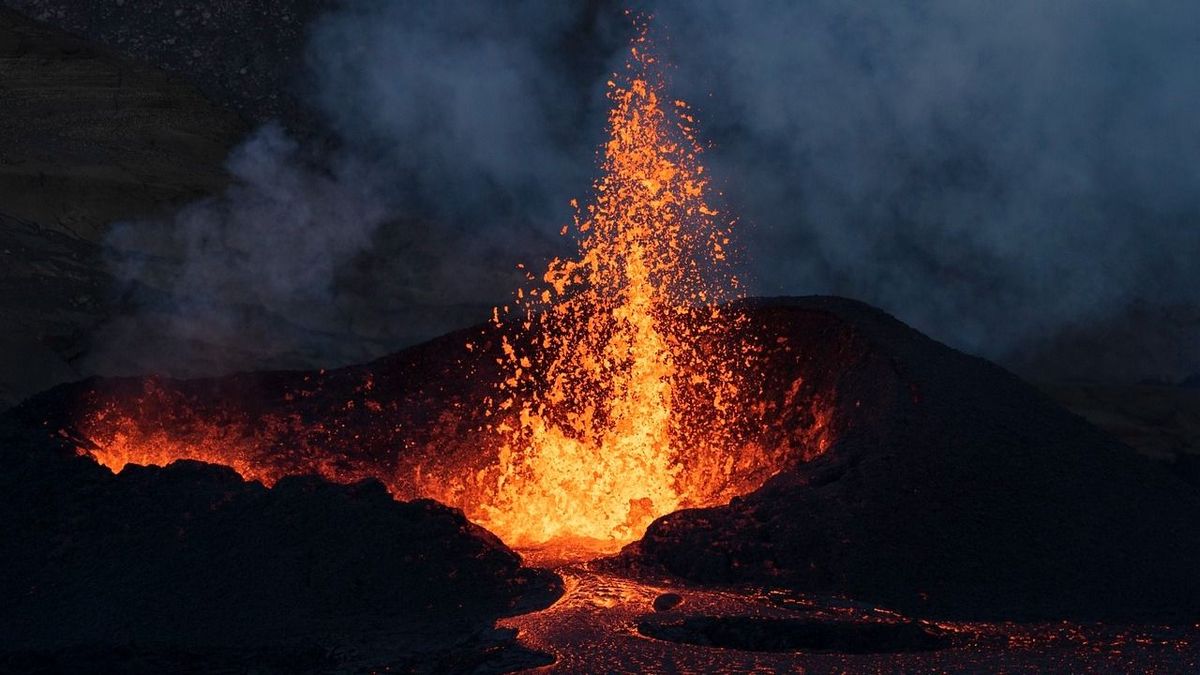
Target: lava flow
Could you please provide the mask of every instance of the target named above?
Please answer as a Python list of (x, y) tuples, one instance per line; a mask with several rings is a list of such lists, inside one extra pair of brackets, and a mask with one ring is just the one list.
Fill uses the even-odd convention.
[[(765, 384), (778, 378), (755, 371), (755, 362), (771, 352), (792, 350), (785, 337), (770, 345), (752, 334), (738, 305), (739, 285), (730, 262), (732, 221), (710, 206), (710, 188), (687, 104), (664, 96), (666, 81), (643, 27), (632, 43), (625, 72), (609, 83), (608, 139), (591, 203), (577, 210), (573, 225), (562, 230), (579, 238), (577, 257), (552, 261), (541, 277), (529, 276), (510, 307), (496, 308), (492, 323), (430, 342), (368, 365), (304, 376), (264, 373), (217, 380), (174, 382), (152, 379), (104, 383), (108, 391), (88, 393), (84, 419), (64, 426), (81, 451), (117, 472), (127, 463), (165, 464), (176, 459), (197, 459), (231, 466), (245, 477), (269, 484), (285, 475), (314, 472), (334, 481), (381, 479), (398, 500), (427, 496), (457, 507), (514, 546), (535, 547), (552, 542), (587, 551), (611, 551), (639, 537), (653, 519), (681, 508), (714, 505), (754, 489), (788, 462), (809, 457), (825, 448), (817, 378), (780, 381), (770, 395)], [(802, 411), (792, 434), (771, 424), (786, 411)]]

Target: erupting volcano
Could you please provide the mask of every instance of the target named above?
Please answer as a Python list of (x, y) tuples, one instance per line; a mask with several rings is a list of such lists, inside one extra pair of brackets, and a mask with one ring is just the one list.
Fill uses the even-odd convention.
[[(0, 484), (0, 672), (746, 672), (1200, 672), (1200, 479), (1182, 444), (1196, 392), (1141, 386), (1128, 410), (1089, 407), (1126, 389), (1085, 386), (1056, 403), (1060, 382), (1034, 386), (1000, 366), (940, 343), (868, 303), (830, 296), (745, 298), (730, 202), (755, 223), (756, 284), (854, 289), (962, 345), (1029, 309), (1006, 333), (1030, 340), (1032, 365), (1063, 353), (1066, 310), (1094, 278), (1091, 254), (1187, 223), (1177, 161), (1165, 156), (1163, 189), (1150, 190), (1143, 120), (1161, 123), (1187, 77), (1160, 69), (1145, 88), (1100, 87), (1101, 122), (1024, 75), (1039, 39), (1053, 45), (1045, 73), (1056, 83), (1107, 65), (1114, 47), (1148, 69), (1188, 59), (1143, 53), (1108, 23), (1138, 17), (1090, 7), (1083, 31), (1077, 18), (1016, 10), (989, 14), (972, 37), (966, 13), (935, 7), (872, 14), (827, 3), (731, 10), (716, 3), (658, 3), (651, 11), (685, 39), (653, 45), (650, 19), (607, 3), (272, 3), (271, 12), (227, 2), (163, 16), (81, 1), (78, 28), (121, 17), (116, 47), (56, 33), (0, 7), (0, 104), (28, 127), (1, 129), (0, 204), (0, 317), (20, 319), (0, 340)], [(217, 84), (254, 85), (284, 25), (304, 36), (317, 107), (246, 134), (190, 107)], [(520, 222), (575, 193), (555, 258), (524, 248), (542, 238)], [(1115, 319), (1148, 294), (1174, 304), (1178, 269), (1083, 310)], [(713, 89), (711, 153), (681, 93)], [(572, 125), (589, 118), (603, 89), (606, 123), (594, 157)], [(217, 49), (252, 67), (181, 83)], [(123, 49), (161, 44), (168, 73), (125, 61)], [(1038, 305), (1029, 274), (1066, 279), (1062, 299)], [(1014, 66), (992, 45), (1009, 29), (1022, 48)], [(938, 62), (951, 57), (954, 87), (933, 92)], [(1129, 128), (1139, 151), (1124, 155), (1111, 148)], [(139, 373), (209, 373), (236, 373), (181, 379)], [(1045, 143), (1048, 131), (1077, 127), (1064, 141)], [(1138, 221), (1138, 229), (1105, 228), (1106, 219)], [(1168, 146), (1190, 137), (1167, 123)], [(212, 164), (191, 184), (193, 161)]]
[[(741, 290), (731, 262), (733, 221), (712, 207), (711, 189), (687, 103), (666, 96), (667, 79), (643, 26), (630, 46), (625, 70), (608, 82), (608, 136), (592, 201), (582, 208), (573, 199), (574, 224), (561, 232), (578, 238), (578, 255), (551, 261), (541, 277), (526, 273), (527, 285), (517, 290), (512, 305), (494, 309), (491, 325), (464, 343), (468, 358), (490, 354), (471, 371), (491, 383), (453, 424), (425, 432), (434, 442), (415, 445), (404, 418), (371, 397), (372, 375), (355, 390), (363, 396), (356, 417), (377, 416), (367, 426), (392, 431), (354, 435), (351, 448), (327, 432), (340, 424), (326, 415), (311, 421), (293, 413), (259, 418), (228, 405), (215, 414), (154, 383), (139, 393), (136, 403), (100, 400), (80, 426), (85, 438), (80, 449), (117, 472), (128, 463), (161, 465), (188, 457), (229, 465), (246, 477), (270, 483), (287, 474), (310, 471), (340, 482), (377, 476), (399, 497), (430, 496), (457, 506), (514, 546), (537, 546), (552, 542), (593, 551), (612, 550), (639, 537), (652, 520), (680, 508), (713, 505), (750, 490), (777, 471), (792, 449), (766, 451), (747, 431), (757, 426), (738, 401), (759, 349), (744, 333), (745, 317), (736, 305)], [(799, 453), (810, 457), (820, 450), (806, 447)], [(288, 400), (312, 395), (295, 390)]]

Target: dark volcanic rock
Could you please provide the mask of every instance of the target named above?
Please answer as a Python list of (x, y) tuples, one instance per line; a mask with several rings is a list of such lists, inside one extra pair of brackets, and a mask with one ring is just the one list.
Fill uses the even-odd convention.
[(658, 612), (668, 611), (676, 607), (682, 603), (683, 599), (678, 593), (668, 592), (659, 595), (655, 598), (652, 605), (654, 610)]
[(97, 328), (115, 313), (121, 301), (111, 292), (118, 284), (104, 264), (103, 242), (110, 222), (165, 213), (223, 188), (229, 180), (224, 169), (225, 155), (246, 129), (236, 116), (210, 103), (197, 90), (149, 66), (126, 61), (113, 52), (0, 7), (0, 225), (0, 397), (1, 409), (53, 384), (74, 379), (89, 370), (79, 362)]
[(680, 511), (651, 524), (643, 540), (627, 549), (618, 564), (650, 564), (691, 580), (716, 583), (745, 582), (848, 595), (918, 613), (964, 617), (1174, 617), (1195, 620), (1200, 606), (1200, 491), (1059, 407), (1003, 369), (930, 340), (883, 313), (856, 302), (828, 298), (765, 300), (752, 314), (763, 337), (821, 335), (866, 345), (856, 359), (829, 360), (802, 352), (772, 356), (764, 371), (789, 379), (832, 378), (834, 441), (824, 456), (781, 473), (758, 490), (724, 507)]
[(34, 18), (109, 47), (122, 55), (186, 77), (209, 97), (254, 123), (281, 117), (295, 123), (301, 114), (295, 96), (309, 25), (315, 16), (335, 3), (325, 0), (76, 0), (3, 0), (3, 4)]
[(749, 616), (733, 616), (727, 617), (697, 616), (673, 621), (645, 620), (638, 623), (638, 632), (649, 637), (675, 642), (750, 651), (826, 651), (846, 654), (889, 653), (932, 650), (949, 646), (949, 639), (933, 633), (914, 622), (882, 623), (878, 622), (828, 621), (802, 619), (764, 618)]
[(0, 99), (0, 201), (2, 213), (93, 242), (101, 240), (111, 221), (164, 213), (221, 189), (229, 182), (223, 165), (227, 154), (246, 129), (235, 116), (212, 104), (188, 84), (148, 66), (125, 60), (112, 51), (27, 19), (10, 10), (0, 8), (0, 81), (5, 93)]
[(1058, 402), (1098, 427), (1147, 456), (1167, 462), (1200, 457), (1200, 387), (1189, 386), (1186, 380), (1179, 384), (1158, 383), (1116, 384), (1066, 383), (1041, 383), (1040, 387)]
[[(214, 216), (219, 207), (197, 207), (232, 185), (226, 161), (249, 127), (281, 114), (291, 124), (304, 122), (285, 87), (297, 66), (312, 18), (328, 3), (323, 0), (152, 2), (5, 0), (0, 13), (0, 270), (0, 410), (55, 384), (89, 375), (154, 372), (186, 376), (281, 368), (306, 368), (362, 362), (488, 316), (493, 303), (467, 294), (464, 288), (513, 288), (522, 280), (509, 264), (471, 275), (477, 282), (446, 284), (445, 253), (478, 244), (475, 230), (396, 214), (374, 232), (369, 245), (338, 269), (328, 294), (337, 304), (315, 312), (304, 294), (261, 294), (262, 282), (197, 287), (180, 281), (199, 259), (191, 238), (198, 233), (186, 206)], [(326, 174), (319, 142), (308, 143), (289, 166), (315, 178)], [(203, 229), (223, 254), (242, 256), (217, 230)], [(220, 196), (214, 204), (244, 203)], [(195, 300), (206, 310), (198, 317)]]
[[(112, 647), (169, 653), (173, 650), (233, 650), (248, 654), (268, 647), (291, 648), (301, 655), (316, 648), (328, 650), (350, 638), (359, 643), (376, 635), (399, 662), (406, 649), (435, 653), (489, 628), (496, 617), (553, 595), (557, 582), (551, 575), (522, 568), (519, 557), (458, 512), (431, 501), (395, 502), (377, 481), (341, 486), (314, 477), (286, 477), (271, 489), (244, 481), (229, 468), (182, 460), (165, 468), (130, 466), (118, 476), (64, 446), (52, 447), (45, 438), (6, 424), (0, 431), (0, 453), (6, 466), (0, 481), (0, 598), (0, 665), (48, 663), (28, 654), (58, 654), (56, 668), (72, 649), (107, 647), (106, 659), (112, 663)], [(304, 669), (282, 663), (284, 672)]]

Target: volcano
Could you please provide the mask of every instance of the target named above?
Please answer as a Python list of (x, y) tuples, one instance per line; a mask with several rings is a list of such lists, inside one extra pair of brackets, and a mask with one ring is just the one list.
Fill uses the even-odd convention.
[[(729, 481), (743, 491), (725, 504), (679, 510), (653, 521), (640, 539), (595, 567), (628, 579), (676, 579), (687, 586), (725, 588), (751, 586), (837, 595), (937, 619), (1065, 619), (1191, 622), (1200, 603), (1200, 584), (1192, 573), (1200, 559), (1200, 497), (1193, 487), (1067, 412), (1002, 368), (938, 344), (877, 309), (844, 298), (810, 297), (744, 300), (742, 336), (762, 349), (740, 386), (757, 408), (744, 411), (746, 443), (777, 448), (768, 474), (758, 464), (731, 468)], [(321, 602), (375, 605), (374, 594), (397, 599), (438, 574), (470, 589), (462, 599), (484, 622), (531, 598), (553, 598), (553, 583), (519, 567), (519, 558), (490, 534), (430, 500), (398, 504), (391, 499), (424, 499), (423, 486), (474, 474), (497, 461), (498, 447), (486, 445), (485, 371), (504, 353), (497, 325), (485, 323), (364, 365), (328, 371), (251, 373), (211, 379), (101, 378), (57, 387), (7, 412), (5, 521), (40, 524), (7, 541), (4, 579), (16, 595), (37, 604), (53, 594), (52, 617), (75, 616), (82, 636), (112, 637), (87, 621), (106, 621), (86, 603), (127, 608), (132, 625), (178, 625), (184, 612), (219, 612), (228, 595), (206, 593), (202, 560), (211, 574), (247, 565), (258, 585), (277, 570), (276, 555), (296, 562), (301, 570), (342, 569), (378, 558), (352, 581), (374, 591), (332, 589), (288, 601), (295, 612), (320, 614)], [(272, 551), (252, 533), (259, 527), (283, 537), (272, 517), (295, 506), (330, 511), (301, 554), (285, 544)], [(460, 488), (436, 495), (471, 513), (478, 494)], [(150, 570), (194, 570), (201, 580), (182, 587)], [(78, 547), (98, 546), (107, 536), (124, 543), (96, 561)], [(135, 582), (139, 574), (173, 586), (164, 597)], [(51, 623), (26, 624), (31, 645), (52, 632)], [(275, 485), (271, 490), (195, 460), (231, 466), (245, 477)]]
[(212, 378), (95, 377), (43, 391), (0, 416), (0, 523), (0, 670), (501, 672), (549, 666), (565, 672), (836, 670), (1194, 670), (1200, 661), (1200, 497), (1195, 486), (1113, 439), (1000, 367), (937, 343), (873, 306), (836, 297), (746, 298), (734, 265), (736, 219), (719, 209), (687, 102), (673, 99), (644, 24), (636, 23), (624, 70), (608, 81), (608, 134), (590, 201), (572, 200), (575, 253), (533, 270), (487, 321), (364, 364), (330, 369), (249, 372)]

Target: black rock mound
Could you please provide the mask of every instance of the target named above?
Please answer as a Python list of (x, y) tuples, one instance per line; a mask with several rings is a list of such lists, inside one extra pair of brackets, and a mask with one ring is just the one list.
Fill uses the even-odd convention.
[[(270, 489), (245, 481), (229, 468), (182, 460), (163, 468), (130, 466), (117, 476), (65, 445), (56, 448), (43, 436), (8, 424), (0, 424), (0, 522), (4, 523), (0, 545), (0, 664), (26, 663), (19, 655), (64, 653), (72, 649), (116, 646), (154, 652), (231, 650), (244, 654), (270, 646), (309, 650), (378, 634), (395, 655), (458, 644), (524, 604), (552, 599), (559, 581), (552, 575), (522, 567), (519, 557), (460, 513), (431, 501), (395, 502), (378, 481), (339, 486), (314, 477), (286, 477)], [(283, 670), (304, 670), (294, 663)]]
[(768, 352), (762, 365), (766, 390), (814, 380), (825, 382), (821, 396), (829, 407), (828, 450), (817, 458), (790, 466), (754, 492), (721, 507), (680, 511), (657, 520), (614, 564), (655, 567), (696, 582), (749, 583), (844, 594), (919, 614), (971, 618), (1142, 618), (1196, 620), (1200, 605), (1200, 491), (1066, 411), (1003, 369), (935, 342), (884, 313), (857, 302), (833, 298), (769, 299), (753, 303), (751, 330), (766, 344), (791, 341), (796, 350)]

